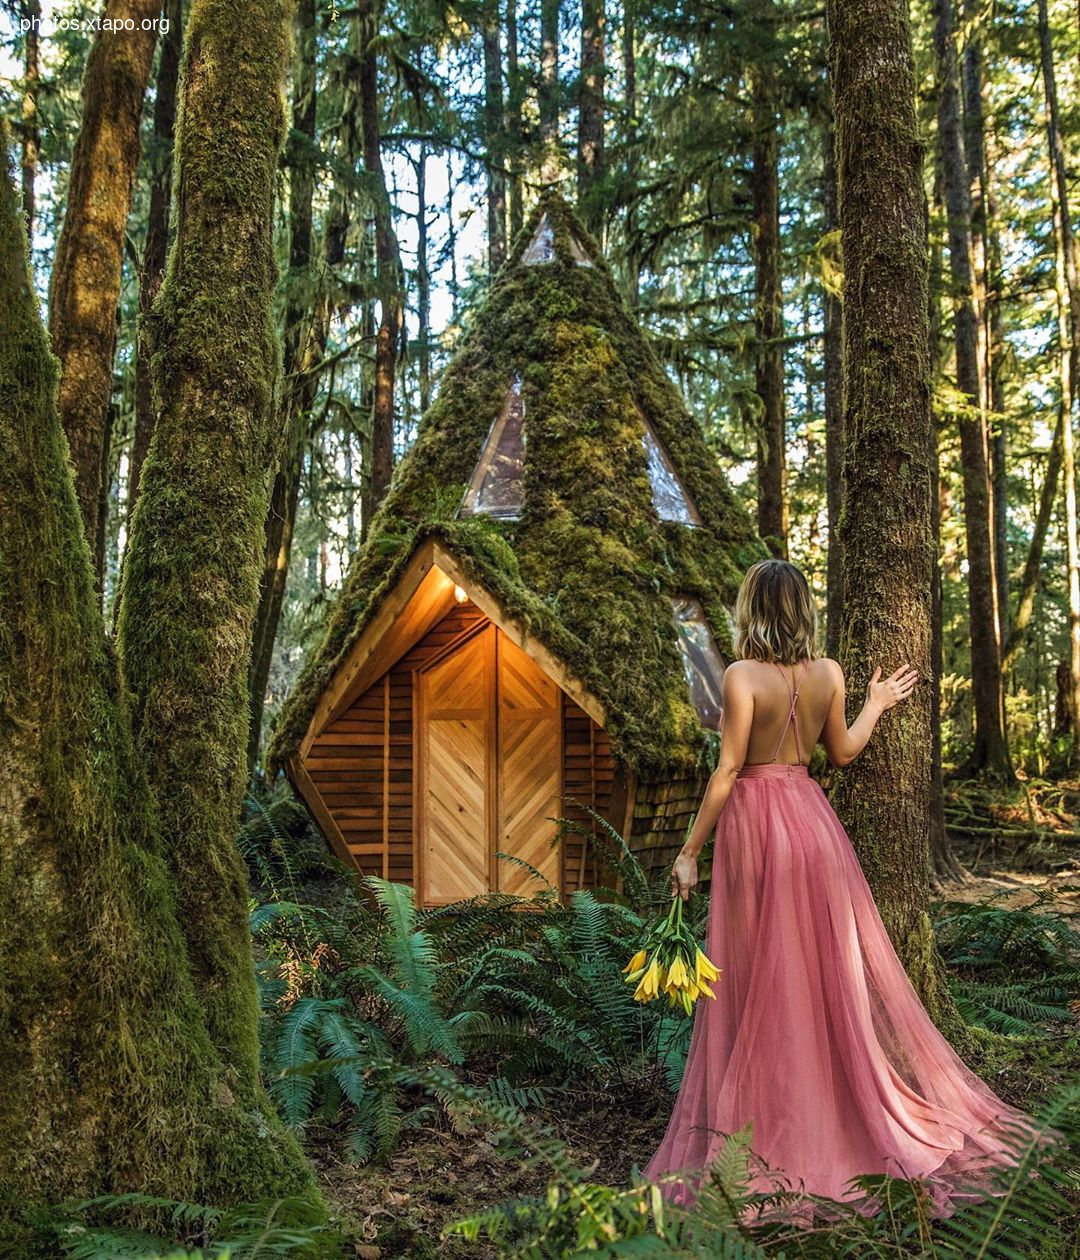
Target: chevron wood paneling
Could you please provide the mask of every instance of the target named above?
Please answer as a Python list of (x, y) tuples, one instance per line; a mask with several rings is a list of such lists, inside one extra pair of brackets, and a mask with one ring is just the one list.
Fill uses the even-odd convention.
[[(498, 850), (516, 855), (536, 868), (557, 890), (560, 886), (560, 850), (550, 844), (556, 834), (560, 807), (561, 690), (507, 637), (500, 634), (498, 644)], [(536, 895), (545, 885), (526, 869), (506, 860), (498, 861), (498, 884), (499, 890), (520, 895)]]

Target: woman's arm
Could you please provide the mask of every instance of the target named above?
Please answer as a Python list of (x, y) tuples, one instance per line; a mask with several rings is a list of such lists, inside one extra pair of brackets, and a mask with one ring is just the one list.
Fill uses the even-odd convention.
[(723, 737), (719, 764), (710, 778), (690, 834), (674, 863), (672, 871), (672, 897), (680, 895), (686, 901), (690, 891), (697, 883), (697, 856), (714, 830), (721, 813), (727, 802), (737, 775), (745, 760), (754, 711), (753, 694), (745, 671), (735, 663), (725, 670), (723, 684)]
[(849, 729), (846, 723), (845, 708), (845, 683), (842, 670), (837, 662), (826, 659), (835, 683), (835, 688), (821, 736), (821, 741), (832, 764), (839, 767), (846, 766), (862, 752), (882, 714), (910, 695), (918, 680), (918, 672), (906, 665), (900, 667), (887, 679), (880, 681), (881, 667), (875, 670), (868, 684), (866, 700), (858, 716)]

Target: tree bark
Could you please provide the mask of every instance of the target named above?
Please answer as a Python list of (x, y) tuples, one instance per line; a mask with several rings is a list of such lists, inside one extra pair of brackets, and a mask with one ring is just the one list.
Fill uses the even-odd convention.
[[(844, 258), (844, 506), (840, 524), (847, 576), (840, 655), (852, 687), (852, 710), (861, 701), (861, 690), (876, 665), (888, 672), (907, 661), (928, 679), (931, 671), (932, 497), (927, 274), (927, 231), (911, 37), (906, 0), (829, 0), (827, 8), (835, 117), (838, 196)], [(929, 919), (929, 810), (932, 733), (929, 686), (920, 686), (909, 701), (885, 717), (863, 754), (841, 776), (834, 796), (898, 953), (932, 1017), (956, 1030)]]
[(484, 99), (484, 121), (486, 153), (488, 272), (491, 277), (499, 270), (506, 258), (506, 182), (503, 168), (506, 156), (504, 137), (504, 105), (499, 0), (484, 0), (481, 13), (485, 88)]
[[(623, 0), (623, 34), (622, 38), (626, 140), (626, 173), (630, 188), (637, 188), (639, 161), (639, 129), (637, 115), (637, 92), (636, 7), (639, 0)], [(640, 279), (641, 267), (637, 242), (637, 218), (635, 205), (631, 197), (626, 209), (627, 226), (626, 285), (628, 301), (634, 309), (640, 305)]]
[(52, 346), (61, 366), (58, 402), (75, 472), (76, 488), (87, 537), (95, 551), (95, 569), (100, 578), (104, 553), (97, 547), (102, 469), (108, 457), (104, 449), (107, 412), (112, 391), (117, 306), (120, 289), (125, 231), (139, 156), (141, 112), (153, 61), (158, 29), (142, 30), (142, 22), (158, 18), (162, 0), (108, 0), (103, 17), (117, 22), (134, 21), (135, 30), (100, 30), (93, 41), (84, 76), (82, 121), (72, 160), (64, 222), (57, 242), (50, 284), (49, 327)]
[(970, 234), (971, 208), (963, 137), (953, 27), (952, 0), (935, 0), (935, 42), (938, 83), (938, 122), (946, 207), (949, 223), (949, 253), (952, 284), (957, 388), (965, 398), (958, 418), (964, 491), (965, 536), (968, 566), (968, 592), (972, 685), (975, 723), (971, 770), (1010, 782), (1013, 776), (1005, 727), (1000, 653), (1001, 647), (995, 571), (987, 434), (979, 371), (977, 314), (975, 309)]
[[(755, 274), (755, 387), (761, 405), (757, 446), (757, 530), (777, 556), (787, 555), (786, 453), (783, 337), (783, 307), (779, 213), (779, 138), (775, 69), (768, 60), (755, 69), (753, 77), (753, 137), (751, 161), (751, 188)], [(771, 32), (776, 19), (772, 0), (758, 0), (755, 10), (758, 21)]]
[[(843, 420), (843, 306), (840, 296), (826, 283), (824, 295), (824, 387), (826, 466), (826, 496), (828, 531), (826, 635), (826, 654), (835, 659), (839, 654), (840, 628), (844, 596), (842, 547), (839, 535), (842, 498), (842, 460), (844, 445)], [(835, 140), (830, 108), (830, 119), (824, 130), (824, 170), (823, 175), (824, 225), (827, 235), (839, 232), (836, 192)]]
[(421, 414), (425, 413), (430, 405), (432, 394), (431, 347), (431, 280), (428, 258), (428, 211), (426, 183), (427, 149), (422, 143), (416, 167), (417, 206), (417, 274), (418, 362), (419, 388)]
[(602, 209), (597, 199), (597, 190), (604, 177), (605, 169), (604, 136), (606, 57), (606, 19), (605, 0), (582, 0), (579, 94), (577, 191), (579, 202), (587, 224), (595, 233), (602, 222)]
[(558, 65), (560, 0), (540, 0), (540, 79), (538, 89), (538, 102), (541, 134), (544, 152), (541, 174), (542, 179), (549, 181), (555, 178), (558, 168), (560, 102)]
[(273, 236), (277, 158), (285, 127), (281, 99), (289, 38), (287, 0), (252, 0), (238, 22), (234, 6), (221, 0), (196, 0), (187, 33), (177, 134), (177, 188), (175, 235), (164, 280), (148, 324), (153, 346), (158, 419), (124, 565), (117, 633), (119, 657), (132, 697), (136, 744), (156, 799), (196, 986), (212, 1041), (231, 1070), (230, 1091), (239, 1108), (261, 1107), (255, 986), (247, 916), (247, 878), (233, 837), (246, 783), (248, 675), (270, 473), (281, 438), (277, 394), (280, 360), (272, 307), (276, 278)]
[(509, 191), (509, 228), (511, 240), (515, 238), (523, 226), (524, 212), (521, 172), (523, 143), (523, 121), (524, 87), (519, 64), (517, 0), (507, 0), (506, 16), (507, 70), (507, 127), (509, 147), (509, 164), (511, 172)]
[[(0, 636), (0, 867), (0, 1054), (6, 1078), (0, 1108), (0, 1234), (16, 1254), (38, 1254), (33, 1218), (59, 1202), (127, 1192), (222, 1205), (296, 1193), (317, 1196), (297, 1145), (282, 1131), (251, 1069), (246, 1089), (207, 1033), (202, 995), (196, 992), (178, 906), (213, 857), (196, 845), (177, 881), (169, 851), (184, 834), (200, 830), (201, 800), (178, 832), (175, 811), (160, 811), (144, 765), (135, 753), (128, 697), (98, 611), (93, 566), (55, 399), (58, 369), (41, 324), (26, 259), (22, 206), (8, 175), (7, 136), (0, 121), (0, 389), (0, 602), (5, 614)], [(217, 586), (232, 600), (231, 575), (219, 559), (232, 538), (232, 517), (203, 557), (198, 586), (185, 585), (175, 601)], [(208, 29), (206, 0), (194, 6), (193, 22), (221, 65), (238, 61), (216, 32), (237, 26), (231, 6), (216, 4), (217, 30)], [(146, 648), (175, 669), (173, 693), (184, 699), (189, 679), (166, 650), (169, 627), (158, 621), (146, 628)], [(216, 887), (197, 914), (230, 916), (237, 936), (246, 939), (246, 904), (218, 900)], [(285, 32), (255, 5), (245, 24), (262, 53)], [(256, 1013), (249, 949), (243, 1003), (231, 1018), (254, 1031)], [(171, 540), (145, 511), (137, 528), (153, 553)], [(273, 114), (281, 79), (277, 72), (264, 93), (247, 92), (252, 103)], [(184, 658), (212, 646), (188, 623), (183, 639)], [(211, 143), (226, 153), (220, 113), (205, 120)], [(220, 750), (210, 738), (202, 760), (212, 762)], [(274, 163), (270, 152), (265, 182), (272, 187)], [(229, 325), (228, 317), (213, 325), (216, 339)], [(173, 486), (186, 494), (186, 467)]]
[[(161, 282), (167, 255), (172, 178), (173, 152), (179, 70), (183, 41), (182, 0), (167, 0), (165, 11), (170, 27), (163, 41), (160, 55), (154, 108), (150, 195), (147, 232), (140, 275), (139, 312), (142, 320), (148, 315)], [(130, 467), (127, 511), (129, 522), (137, 498), (141, 470), (152, 439), (155, 419), (149, 349), (141, 329), (137, 341), (135, 392), (135, 424)]]
[(291, 276), (285, 313), (282, 412), (285, 440), (275, 472), (264, 532), (263, 562), (249, 674), (250, 715), (247, 760), (249, 777), (255, 770), (261, 741), (262, 723), (276, 636), (284, 603), (292, 541), (299, 498), (299, 458), (308, 430), (307, 415), (318, 380), (310, 370), (312, 354), (322, 355), (326, 340), (314, 327), (309, 281), (313, 259), (313, 202), (317, 172), (312, 151), (315, 143), (317, 94), (316, 0), (300, 0), (295, 12), (294, 33), (292, 130), (295, 140), (290, 165), (289, 204), (289, 265)]
[(1068, 176), (1057, 94), (1047, 0), (1038, 0), (1038, 19), (1042, 69), (1046, 106), (1048, 142), (1052, 160), (1057, 206), (1058, 242), (1058, 298), (1067, 297), (1069, 319), (1059, 323), (1061, 346), (1062, 402), (1065, 411), (1062, 430), (1063, 474), (1065, 485), (1065, 524), (1068, 574), (1070, 703), (1072, 709), (1070, 765), (1074, 768), (1080, 767), (1080, 548), (1078, 544), (1073, 445), (1072, 410), (1073, 396), (1080, 369), (1080, 268), (1070, 214)]
[(32, 244), (35, 218), (36, 178), (40, 133), (38, 105), (38, 93), (40, 81), (39, 56), (39, 26), (41, 18), (40, 0), (24, 0), (21, 9), (22, 18), (31, 24), (25, 36), (24, 61), (24, 76), (22, 88), (21, 147), (21, 172), (23, 208), (26, 220), (28, 241)]
[(370, 465), (366, 479), (362, 526), (366, 538), (375, 512), (384, 498), (391, 479), (393, 463), (394, 405), (396, 366), (403, 325), (403, 303), (400, 258), (382, 160), (375, 41), (378, 32), (379, 12), (376, 0), (368, 0), (362, 8), (361, 27), (362, 46), (359, 79), (364, 162), (366, 171), (373, 177), (376, 265), (376, 280), (381, 309), (376, 341)]

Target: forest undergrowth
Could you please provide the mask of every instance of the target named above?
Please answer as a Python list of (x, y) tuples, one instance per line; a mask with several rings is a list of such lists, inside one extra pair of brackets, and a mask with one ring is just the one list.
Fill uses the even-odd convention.
[[(495, 893), (440, 909), (416, 910), (410, 888), (375, 878), (360, 881), (328, 858), (289, 796), (279, 790), (249, 801), (239, 840), (252, 880), (251, 920), (259, 977), (264, 1073), (282, 1118), (303, 1140), (335, 1217), (328, 1225), (291, 1200), (225, 1212), (206, 1205), (144, 1202), (147, 1234), (110, 1225), (110, 1217), (130, 1219), (131, 1198), (74, 1206), (43, 1223), (61, 1256), (341, 1256), (380, 1260), (445, 1257), (704, 1256), (1076, 1257), (1080, 1243), (1080, 856), (1076, 827), (1080, 784), (1026, 782), (1008, 796), (959, 781), (949, 788), (948, 819), (955, 850), (971, 876), (937, 888), (933, 915), (953, 997), (978, 1036), (981, 1072), (1000, 1095), (1067, 1134), (1070, 1142), (1028, 1179), (1029, 1152), (1001, 1197), (965, 1207), (946, 1222), (930, 1223), (925, 1195), (916, 1183), (878, 1181), (887, 1209), (871, 1219), (822, 1201), (814, 1228), (739, 1224), (756, 1203), (766, 1210), (784, 1197), (752, 1195), (746, 1185), (748, 1134), (731, 1135), (696, 1212), (674, 1213), (637, 1175), (663, 1133), (688, 1046), (690, 1023), (681, 1013), (635, 1004), (619, 970), (668, 894), (646, 874), (613, 830), (599, 829), (620, 894), (576, 892), (564, 906), (550, 891), (530, 910), (518, 898)], [(706, 898), (696, 897), (689, 909), (703, 940)]]

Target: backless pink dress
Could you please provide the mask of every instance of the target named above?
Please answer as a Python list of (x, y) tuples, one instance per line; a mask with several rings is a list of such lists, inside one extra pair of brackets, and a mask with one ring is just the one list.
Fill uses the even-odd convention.
[[(927, 1014), (893, 948), (849, 839), (819, 785), (807, 774), (796, 717), (803, 665), (772, 762), (743, 766), (716, 827), (706, 953), (723, 970), (713, 998), (697, 1001), (685, 1073), (665, 1136), (643, 1172), (651, 1180), (678, 1173), (662, 1190), (674, 1203), (693, 1203), (702, 1176), (728, 1135), (752, 1121), (752, 1190), (781, 1188), (845, 1201), (869, 1214), (881, 1206), (848, 1183), (862, 1173), (926, 1179), (932, 1215), (950, 1216), (957, 1201), (990, 1191), (994, 1170), (1014, 1163), (1018, 1142), (1035, 1140), (1032, 1120), (1004, 1102), (963, 1062)], [(776, 762), (789, 722), (794, 728), (799, 765)], [(809, 1204), (759, 1214), (808, 1221)]]

